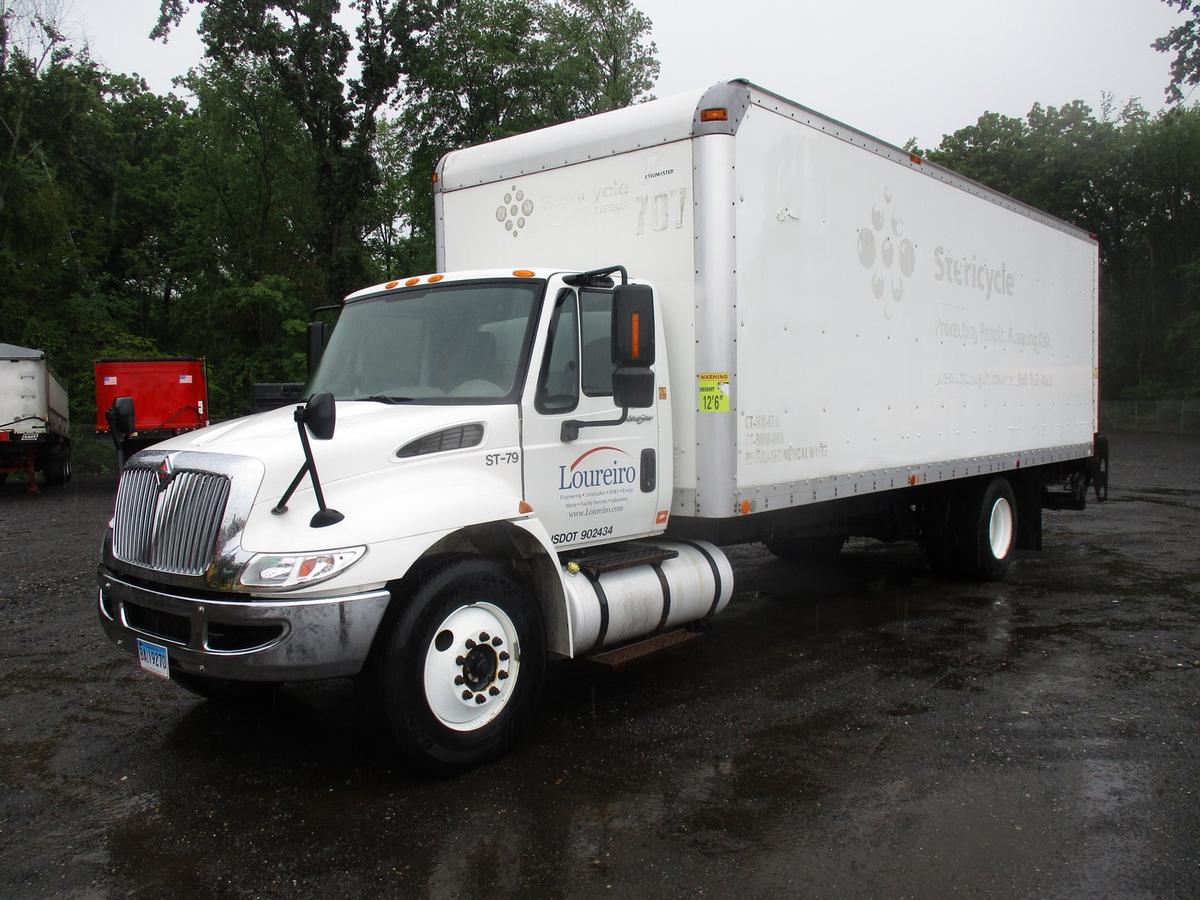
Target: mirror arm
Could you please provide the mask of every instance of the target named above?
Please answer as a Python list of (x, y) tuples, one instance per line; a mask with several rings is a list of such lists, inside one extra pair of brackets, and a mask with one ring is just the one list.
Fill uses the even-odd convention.
[(618, 419), (598, 421), (567, 420), (562, 423), (560, 434), (560, 440), (565, 443), (572, 442), (578, 438), (580, 429), (587, 427), (616, 426), (626, 423), (630, 409), (623, 406), (621, 415)]
[(298, 406), (294, 414), (305, 458), (305, 461), (285, 492), (271, 512), (276, 515), (280, 515), (287, 511), (287, 502), (294, 493), (306, 473), (310, 475), (318, 510), (310, 521), (310, 528), (324, 527), (344, 520), (343, 514), (326, 506), (305, 424), (305, 406)]
[(628, 273), (623, 265), (614, 265), (563, 277), (564, 283), (574, 287), (586, 286), (597, 280), (618, 272), (621, 276), (621, 285), (628, 284)]

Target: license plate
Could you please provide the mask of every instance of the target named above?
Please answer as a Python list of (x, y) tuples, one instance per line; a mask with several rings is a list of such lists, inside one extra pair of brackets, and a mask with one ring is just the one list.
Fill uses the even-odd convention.
[(137, 643), (139, 661), (142, 668), (160, 677), (169, 678), (169, 659), (166, 647), (138, 638)]

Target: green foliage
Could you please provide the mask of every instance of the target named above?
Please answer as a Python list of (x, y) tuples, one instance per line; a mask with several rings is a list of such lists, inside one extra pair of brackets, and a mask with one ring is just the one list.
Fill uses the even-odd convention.
[(1148, 392), (1164, 398), (1200, 394), (1200, 133), (1200, 107), (1179, 107), (1152, 118), (1134, 101), (1115, 114), (1108, 99), (1099, 118), (1079, 100), (1060, 108), (1035, 106), (1024, 120), (986, 113), (974, 124), (945, 137), (928, 158), (1097, 234), (1101, 253), (1101, 389), (1106, 398), (1146, 396)]
[(1189, 85), (1193, 87), (1200, 83), (1200, 5), (1193, 0), (1162, 0), (1169, 6), (1177, 9), (1189, 17), (1151, 45), (1160, 52), (1175, 52), (1171, 67), (1171, 80), (1166, 90), (1167, 98), (1174, 103), (1184, 99), (1182, 88)]

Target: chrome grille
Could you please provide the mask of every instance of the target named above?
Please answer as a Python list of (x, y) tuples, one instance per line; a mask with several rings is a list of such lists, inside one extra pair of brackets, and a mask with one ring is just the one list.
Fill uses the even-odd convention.
[(178, 470), (164, 491), (159, 491), (156, 469), (130, 468), (123, 473), (118, 491), (113, 527), (113, 552), (117, 559), (159, 571), (187, 575), (203, 575), (212, 558), (229, 494), (229, 479), (222, 475), (184, 470)]

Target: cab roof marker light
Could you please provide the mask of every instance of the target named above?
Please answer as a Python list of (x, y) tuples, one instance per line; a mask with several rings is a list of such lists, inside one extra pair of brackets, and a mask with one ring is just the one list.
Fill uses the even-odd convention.
[(398, 286), (400, 282), (397, 280), (389, 281), (384, 285), (385, 289), (392, 289)]
[(512, 272), (513, 277), (526, 278), (530, 278), (535, 276), (535, 272), (527, 269), (517, 269)]
[(440, 274), (436, 274), (428, 277), (427, 281), (430, 283), (436, 283), (444, 279), (444, 275)]
[(412, 277), (405, 280), (404, 284), (409, 287), (413, 286), (419, 283), (420, 280), (419, 277)]

